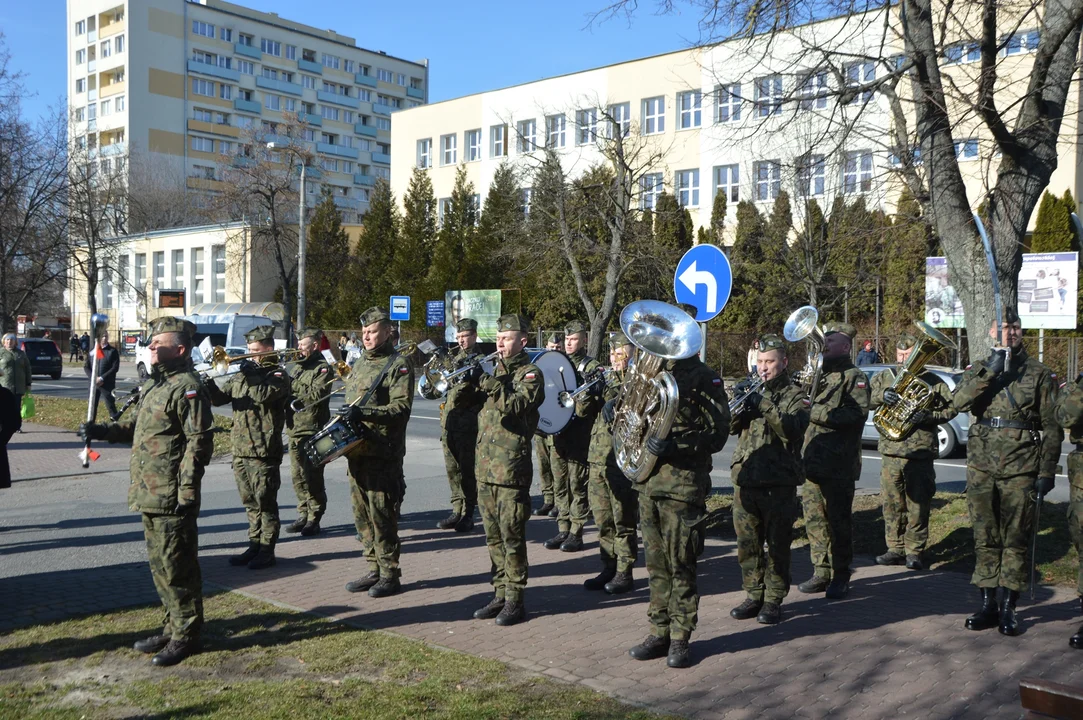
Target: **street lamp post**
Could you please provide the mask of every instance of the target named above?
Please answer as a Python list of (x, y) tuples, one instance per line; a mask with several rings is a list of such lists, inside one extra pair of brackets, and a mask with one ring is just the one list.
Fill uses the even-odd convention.
[[(297, 280), (298, 284), (297, 297), (297, 329), (302, 330), (305, 326), (305, 313), (306, 309), (305, 292), (306, 243), (305, 224), (306, 194), (306, 164), (304, 156), (298, 154), (297, 158), (300, 166), (299, 195), (298, 242), (298, 263)], [(269, 149), (276, 149), (285, 150), (293, 154), (295, 148), (290, 144), (281, 143), (273, 141), (266, 144)]]

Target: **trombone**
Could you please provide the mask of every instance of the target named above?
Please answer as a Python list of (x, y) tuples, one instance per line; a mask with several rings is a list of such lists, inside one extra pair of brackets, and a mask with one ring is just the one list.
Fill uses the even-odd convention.
[(558, 401), (561, 406), (565, 408), (569, 408), (574, 407), (576, 400), (600, 382), (608, 385), (614, 371), (610, 368), (599, 367), (581, 386), (570, 392), (565, 390), (558, 393)]
[[(341, 381), (345, 382), (352, 370), (351, 366), (342, 359), (330, 364), (337, 376), (331, 382)], [(290, 409), (296, 413), (304, 411), (306, 407), (304, 403), (299, 398), (295, 398), (290, 404)], [(329, 399), (337, 390), (332, 389), (326, 394), (317, 400), (315, 404), (322, 402), (326, 399)]]

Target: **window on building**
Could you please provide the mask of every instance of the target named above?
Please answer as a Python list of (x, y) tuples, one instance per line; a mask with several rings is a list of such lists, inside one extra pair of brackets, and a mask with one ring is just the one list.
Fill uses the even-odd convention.
[(219, 39), (225, 42), (229, 43), (233, 43), (233, 31), (231, 28), (219, 27)]
[(75, 64), (80, 65), (85, 63), (86, 59), (86, 49), (80, 49), (75, 51)]
[(978, 141), (974, 138), (955, 142), (954, 146), (956, 157), (961, 160), (969, 160), (978, 158)]
[(75, 81), (75, 93), (84, 93), (86, 90), (86, 78), (80, 78)]
[(450, 165), (454, 165), (457, 161), (457, 134), (450, 134), (441, 136), (441, 149), (442, 155), (441, 160), (441, 164), (445, 166)]
[(111, 39), (107, 39), (100, 43), (100, 57), (104, 58), (112, 56), (112, 43)]
[(104, 117), (112, 114), (112, 102), (109, 98), (101, 101), (100, 106), (100, 113), (102, 117)]
[(207, 138), (192, 136), (190, 146), (193, 151), (212, 153), (214, 152), (214, 141)]
[(609, 132), (611, 138), (621, 137), (625, 137), (629, 134), (631, 118), (630, 111), (630, 103), (619, 103), (609, 106), (608, 111), (610, 122)]
[(341, 61), (339, 57), (323, 53), (321, 57), (321, 61), (323, 66), (333, 69), (340, 69), (340, 63)]
[(377, 117), (375, 120), (375, 125), (378, 130), (390, 131), (391, 127), (391, 122), (389, 118), (385, 118)]
[(532, 202), (533, 190), (532, 188), (524, 188), (520, 190), (521, 198), (521, 210), (524, 217), (529, 216)]
[(184, 278), (184, 249), (176, 249), (172, 251), (172, 289), (182, 289), (185, 287)]
[(146, 253), (137, 253), (135, 255), (133, 284), (136, 291), (140, 293), (145, 292), (147, 279), (147, 257)]
[(122, 95), (115, 98), (115, 108), (118, 113), (126, 110), (126, 97)]
[(241, 73), (250, 75), (254, 75), (254, 63), (245, 60), (237, 59), (237, 70)]
[(716, 121), (720, 123), (740, 121), (741, 117), (741, 108), (742, 100), (740, 83), (719, 85), (716, 89)]
[(97, 114), (97, 103), (91, 103), (87, 105), (87, 115), (89, 120), (96, 120), (98, 115)]
[(576, 145), (586, 145), (591, 144), (597, 140), (597, 120), (598, 114), (597, 109), (591, 108), (590, 109), (580, 110), (576, 112)]
[(797, 192), (800, 197), (819, 197), (824, 195), (825, 189), (825, 159), (823, 155), (806, 154), (797, 159), (796, 168)]
[(465, 145), (466, 155), (465, 160), (468, 162), (478, 161), (482, 159), (481, 142), (481, 129), (469, 130), (465, 132)]
[(277, 57), (281, 57), (281, 42), (272, 40), (265, 38), (261, 38), (261, 52)]
[(1002, 54), (1007, 56), (1036, 51), (1040, 40), (1040, 34), (1039, 30), (1030, 30), (1017, 32), (1005, 38), (1000, 39), (1003, 49)]
[(517, 123), (517, 152), (522, 153), (531, 152), (537, 148), (536, 127), (536, 120), (531, 119), (529, 120), (522, 120)]
[(503, 124), (490, 126), (490, 131), (491, 157), (505, 157), (507, 154), (507, 126)]
[(198, 304), (204, 302), (204, 248), (191, 248), (191, 272), (192, 304)]
[(125, 50), (125, 37), (122, 33), (121, 35), (117, 35), (114, 39), (114, 48), (116, 53), (119, 54), (123, 53)]
[(220, 82), (219, 87), (219, 96), (221, 99), (228, 100), (232, 100), (232, 86)]
[(432, 160), (431, 156), (432, 144), (431, 138), (426, 138), (417, 141), (417, 167), (423, 169), (432, 167)]
[(391, 71), (384, 69), (377, 69), (377, 80), (391, 84), (394, 82), (393, 75)]
[[(845, 68), (846, 88), (856, 88), (875, 81), (875, 62), (869, 62), (859, 62), (847, 64)], [(874, 93), (872, 89), (867, 89), (855, 94), (848, 101), (852, 104), (859, 100), (864, 103), (872, 99)]]
[(75, 22), (75, 35), (81, 35), (85, 34), (86, 30), (86, 20), (80, 20)]
[(277, 70), (266, 66), (262, 68), (262, 77), (274, 80), (278, 80), (278, 74)]
[(776, 199), (780, 193), (781, 185), (781, 163), (777, 160), (768, 160), (754, 163), (754, 171), (756, 194), (756, 201), (767, 201)]
[(677, 171), (675, 181), (677, 197), (679, 204), (683, 207), (699, 207), (699, 169), (685, 170)]
[(663, 133), (665, 129), (665, 101), (664, 97), (660, 96), (643, 100), (642, 117), (643, 115), (643, 134), (647, 135)]
[(267, 93), (268, 94), (264, 94), (264, 107), (269, 110), (280, 111), (281, 109), (281, 98), (280, 96)]
[(193, 165), (190, 176), (195, 178), (209, 180), (215, 180), (215, 167), (211, 166)]
[(816, 71), (798, 76), (798, 90), (800, 98), (799, 106), (801, 110), (823, 109), (827, 107), (827, 71)]
[(547, 143), (547, 147), (552, 148), (564, 148), (566, 139), (566, 120), (565, 115), (560, 114), (546, 117)]
[(651, 173), (641, 176), (640, 181), (640, 209), (653, 209), (659, 196), (663, 190), (664, 184), (663, 173)]
[(325, 119), (338, 121), (340, 116), (340, 111), (339, 109), (329, 105), (321, 105), (321, 116)]
[(86, 107), (80, 107), (75, 109), (74, 114), (74, 120), (77, 122), (83, 122), (85, 119), (86, 111)]
[(730, 164), (732, 165), (716, 166), (714, 169), (714, 176), (715, 194), (722, 194), (727, 200), (728, 207), (734, 207), (739, 201), (740, 197), (739, 188), (740, 183), (739, 164)]
[(214, 83), (210, 81), (196, 78), (192, 78), (192, 90), (193, 94), (210, 97), (214, 97), (215, 95)]
[(211, 38), (215, 38), (215, 25), (196, 20), (192, 20), (192, 33), (198, 35)]
[(350, 59), (343, 59), (343, 70), (348, 73), (355, 74), (356, 65), (355, 61)]
[(212, 248), (212, 260), (214, 265), (213, 288), (213, 302), (220, 303), (225, 301), (226, 250), (225, 245), (214, 245)]
[(296, 60), (297, 50), (297, 46), (287, 44), (285, 47), (285, 58), (291, 60)]
[(873, 166), (873, 159), (871, 151), (861, 150), (845, 153), (843, 171), (843, 191), (847, 194), (853, 194), (869, 192), (872, 188)]
[(165, 251), (157, 251), (153, 253), (153, 261), (154, 265), (153, 270), (153, 284), (155, 288), (163, 287), (162, 283), (164, 282), (165, 274)]
[(779, 74), (756, 79), (754, 83), (754, 103), (758, 117), (767, 117), (781, 113), (782, 105), (782, 78)]
[(238, 43), (245, 46), (252, 47), (254, 46), (254, 36), (250, 34), (242, 33), (238, 33)]
[(677, 95), (678, 109), (679, 129), (685, 129), (697, 128), (701, 126), (701, 115), (702, 93), (698, 90), (683, 92)]

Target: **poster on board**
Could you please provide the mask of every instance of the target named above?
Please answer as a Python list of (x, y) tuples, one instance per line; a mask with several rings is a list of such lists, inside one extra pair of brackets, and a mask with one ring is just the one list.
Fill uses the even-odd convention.
[(471, 318), (478, 322), (478, 342), (496, 342), (497, 322), (501, 313), (501, 289), (489, 289), (487, 290), (454, 290), (446, 292), (445, 303), (445, 340), (449, 343), (455, 342), (456, 324), (460, 318)]

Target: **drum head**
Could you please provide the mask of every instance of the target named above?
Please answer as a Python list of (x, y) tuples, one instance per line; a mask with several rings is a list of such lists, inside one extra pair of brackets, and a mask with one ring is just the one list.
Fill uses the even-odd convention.
[(531, 354), (531, 361), (542, 370), (544, 385), (544, 398), (539, 410), (539, 420), (538, 431), (547, 435), (554, 435), (566, 427), (574, 415), (574, 408), (566, 408), (560, 405), (558, 396), (561, 391), (572, 392), (577, 386), (574, 365), (564, 353), (557, 351), (539, 351)]

